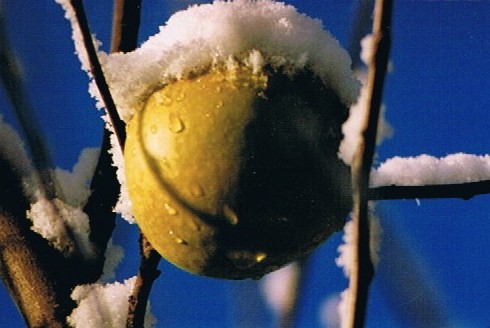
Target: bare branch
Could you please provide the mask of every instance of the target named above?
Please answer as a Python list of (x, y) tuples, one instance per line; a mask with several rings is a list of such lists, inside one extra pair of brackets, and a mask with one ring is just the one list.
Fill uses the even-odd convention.
[(346, 323), (346, 327), (364, 327), (369, 286), (374, 274), (373, 264), (370, 257), (370, 235), (368, 217), (368, 200), (369, 178), (376, 142), (377, 126), (381, 103), (384, 79), (387, 67), (390, 45), (390, 37), (392, 0), (377, 0), (375, 6), (373, 29), (373, 55), (369, 65), (368, 77), (366, 82), (367, 100), (367, 109), (362, 135), (359, 141), (359, 145), (352, 163), (353, 212), (354, 232), (354, 262), (351, 269), (349, 291), (349, 316)]
[(133, 292), (129, 299), (129, 308), (126, 328), (144, 328), (144, 320), (150, 291), (154, 281), (159, 277), (160, 272), (157, 268), (160, 261), (161, 257), (155, 250), (143, 234), (140, 234), (140, 243), (141, 261), (139, 273), (136, 280)]
[(97, 56), (97, 53), (94, 46), (91, 33), (88, 24), (82, 0), (71, 0), (71, 4), (75, 12), (77, 21), (83, 37), (84, 44), (90, 63), (90, 70), (101, 95), (110, 121), (119, 144), (123, 149), (125, 141), (125, 125), (119, 116), (113, 99), (110, 92), (109, 87), (105, 79), (102, 68)]
[[(6, 287), (22, 314), (27, 324), (31, 327), (64, 327), (65, 318), (71, 311), (74, 305), (70, 297), (70, 282), (72, 278), (69, 268), (63, 267), (68, 264), (62, 255), (49, 246), (47, 241), (30, 229), (30, 222), (26, 217), (26, 212), (29, 207), (29, 202), (25, 197), (22, 190), (20, 181), (11, 167), (11, 164), (0, 155), (0, 179), (2, 183), (0, 190), (0, 275)], [(60, 266), (65, 271), (64, 276), (59, 276)]]
[[(90, 219), (91, 232), (90, 239), (96, 244), (100, 257), (101, 262), (96, 265), (101, 274), (104, 260), (103, 256), (109, 239), (115, 226), (115, 215), (113, 208), (117, 201), (120, 188), (116, 173), (116, 169), (113, 165), (112, 159), (109, 151), (111, 148), (110, 138), (111, 132), (105, 129), (99, 159), (94, 176), (91, 183), (91, 188), (92, 192), (84, 209)], [(126, 52), (136, 49), (140, 18), (141, 0), (115, 0), (113, 19), (113, 34), (111, 44), (111, 52)], [(99, 80), (104, 80), (103, 76), (97, 76), (103, 72), (100, 70), (93, 70), (94, 79)], [(97, 61), (96, 55), (91, 61)], [(85, 32), (86, 35), (90, 35), (90, 32)], [(93, 57), (95, 51), (91, 51), (92, 55)]]
[(134, 50), (137, 45), (137, 40), (140, 22), (140, 18), (141, 0), (115, 0), (114, 3), (113, 22), (112, 33), (111, 52), (128, 52)]

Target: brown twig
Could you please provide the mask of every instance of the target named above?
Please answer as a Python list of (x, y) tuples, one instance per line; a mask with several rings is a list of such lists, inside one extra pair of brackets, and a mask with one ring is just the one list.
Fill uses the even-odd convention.
[[(49, 246), (47, 241), (30, 229), (30, 222), (26, 217), (26, 212), (29, 207), (29, 202), (23, 193), (21, 182), (12, 168), (11, 163), (3, 158), (0, 153), (0, 179), (2, 183), (0, 190), (0, 275), (9, 293), (19, 309), (28, 327), (64, 327), (65, 318), (71, 311), (74, 305), (70, 297), (71, 288), (66, 284), (72, 277), (71, 268), (66, 268), (67, 262), (59, 253)], [(60, 275), (60, 266), (65, 272)]]
[[(145, 236), (141, 234), (140, 239), (141, 258), (139, 272), (131, 295), (129, 298), (129, 305), (127, 321), (127, 327), (134, 328), (143, 327), (148, 300), (153, 282), (157, 279), (160, 274), (158, 267), (161, 257), (153, 248)], [(111, 48), (111, 52), (126, 52), (134, 50), (137, 45), (137, 39), (140, 21), (141, 0), (115, 0), (114, 5), (112, 35)]]
[(161, 271), (157, 270), (161, 257), (155, 250), (143, 234), (140, 234), (140, 243), (141, 261), (139, 273), (136, 279), (135, 285), (133, 289), (133, 292), (129, 299), (129, 307), (126, 328), (144, 328), (144, 320), (149, 296), (153, 283), (159, 276)]
[(347, 327), (364, 327), (369, 286), (374, 274), (373, 264), (370, 257), (370, 235), (368, 217), (368, 202), (369, 178), (376, 142), (377, 127), (382, 97), (384, 79), (387, 67), (390, 45), (390, 37), (392, 0), (377, 0), (375, 6), (373, 28), (373, 49), (372, 58), (368, 66), (369, 70), (365, 88), (368, 95), (366, 103), (368, 110), (366, 114), (362, 135), (359, 141), (359, 145), (352, 163), (353, 214), (354, 230), (354, 261), (351, 268), (349, 291), (349, 313), (346, 324)]
[(128, 52), (134, 50), (137, 45), (138, 34), (140, 22), (140, 18), (141, 0), (114, 0), (113, 20), (112, 33), (111, 48), (111, 52)]
[(103, 100), (107, 114), (114, 130), (115, 135), (122, 150), (125, 142), (125, 125), (119, 116), (113, 99), (107, 83), (93, 43), (92, 36), (88, 24), (82, 0), (71, 0), (71, 4), (75, 12), (77, 22), (81, 31), (85, 48), (86, 49), (90, 64), (90, 70)]
[[(91, 194), (84, 209), (90, 219), (91, 234), (90, 239), (97, 247), (101, 261), (96, 266), (97, 272), (102, 272), (103, 262), (103, 255), (115, 225), (115, 215), (113, 208), (117, 201), (120, 188), (109, 150), (111, 149), (110, 136), (112, 132), (105, 129), (98, 163), (91, 184)], [(115, 0), (111, 47), (111, 52), (127, 52), (136, 49), (139, 28), (141, 0)], [(119, 118), (113, 101), (95, 52), (81, 2), (74, 10), (80, 11), (77, 16), (82, 18), (79, 22), (92, 66), (92, 72), (95, 82), (99, 81), (98, 86), (105, 100), (106, 108), (110, 117), (114, 117), (113, 121), (118, 122), (116, 132), (119, 131), (119, 141), (122, 148), (124, 146), (125, 134), (124, 124)]]
[(394, 185), (377, 187), (369, 189), (368, 194), (368, 198), (371, 200), (385, 200), (408, 199), (416, 199), (429, 198), (433, 199), (448, 198), (458, 198), (466, 200), (478, 195), (490, 193), (490, 180), (484, 180), (486, 181), (471, 182), (467, 183), (453, 184), (429, 185), (417, 186), (398, 186)]

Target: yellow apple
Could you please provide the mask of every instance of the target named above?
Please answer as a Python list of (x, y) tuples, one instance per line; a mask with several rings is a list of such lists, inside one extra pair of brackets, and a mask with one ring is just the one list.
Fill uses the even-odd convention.
[(265, 69), (258, 73), (243, 65), (228, 69), (211, 69), (201, 75), (173, 82), (152, 93), (143, 109), (132, 118), (127, 127), (127, 140), (125, 148), (125, 168), (126, 180), (134, 214), (140, 228), (157, 251), (165, 258), (179, 267), (193, 273), (214, 277), (233, 279), (258, 278), (292, 261), (308, 255), (317, 245), (343, 226), (344, 219), (350, 208), (349, 169), (337, 158), (337, 148), (342, 137), (341, 126), (348, 112), (335, 93), (324, 86), (321, 81), (308, 71), (291, 74)]

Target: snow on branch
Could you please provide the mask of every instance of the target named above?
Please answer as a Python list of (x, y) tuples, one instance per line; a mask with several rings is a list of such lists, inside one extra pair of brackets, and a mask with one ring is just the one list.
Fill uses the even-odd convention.
[(476, 195), (490, 193), (490, 155), (477, 155), (458, 153), (439, 158), (428, 155), (422, 155), (415, 157), (396, 157), (389, 159), (371, 172), (369, 199), (376, 200), (423, 198), (457, 198), (468, 199)]
[(395, 157), (387, 160), (371, 172), (370, 186), (375, 187), (395, 185), (400, 186), (418, 186), (448, 184), (459, 184), (486, 180), (490, 180), (490, 155), (481, 156), (461, 153), (457, 153), (441, 158), (428, 155), (422, 155), (415, 157)]
[[(110, 284), (94, 284), (77, 286), (72, 293), (72, 298), (76, 301), (78, 305), (71, 314), (68, 319), (69, 324), (73, 327), (78, 328), (98, 328), (102, 327), (111, 328), (120, 328), (126, 326), (126, 320), (128, 312), (128, 300), (136, 280), (136, 276), (121, 283), (117, 282)], [(155, 327), (156, 321), (148, 309), (145, 318), (145, 323), (144, 327)]]

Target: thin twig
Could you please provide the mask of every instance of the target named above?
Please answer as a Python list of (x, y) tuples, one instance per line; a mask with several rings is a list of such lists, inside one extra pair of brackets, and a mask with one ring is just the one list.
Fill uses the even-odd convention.
[[(90, 240), (95, 243), (99, 252), (104, 253), (109, 239), (115, 226), (115, 214), (113, 210), (119, 195), (120, 187), (116, 173), (116, 168), (113, 164), (111, 156), (109, 152), (112, 146), (110, 141), (111, 131), (104, 129), (103, 138), (100, 155), (94, 175), (91, 182), (91, 188), (92, 192), (84, 209), (90, 219)], [(111, 49), (111, 53), (132, 51), (136, 48), (138, 36), (140, 17), (141, 0), (115, 0), (114, 5)], [(98, 267), (101, 273), (103, 263), (99, 263)], [(99, 73), (94, 71), (94, 75)]]
[(75, 12), (77, 22), (81, 31), (85, 48), (86, 49), (90, 64), (90, 70), (103, 100), (107, 114), (114, 130), (115, 135), (122, 150), (125, 143), (125, 125), (119, 116), (114, 101), (112, 97), (107, 83), (93, 43), (92, 36), (88, 24), (82, 0), (71, 0), (71, 4)]
[(111, 48), (111, 52), (128, 52), (134, 50), (137, 45), (138, 34), (140, 22), (140, 18), (141, 0), (114, 0), (113, 20), (112, 33)]
[(346, 327), (364, 327), (369, 286), (374, 274), (373, 264), (370, 257), (370, 235), (368, 217), (368, 200), (369, 178), (376, 142), (377, 126), (382, 96), (384, 79), (387, 67), (390, 45), (390, 36), (392, 0), (377, 0), (375, 6), (373, 29), (373, 55), (370, 63), (366, 85), (367, 97), (367, 109), (362, 135), (359, 141), (359, 145), (352, 163), (353, 210), (354, 232), (354, 261), (351, 269), (349, 291), (349, 316), (346, 323)]
[[(160, 274), (158, 267), (161, 257), (155, 250), (143, 234), (140, 234), (140, 243), (141, 255), (139, 272), (131, 295), (129, 298), (129, 305), (127, 321), (127, 327), (134, 328), (144, 327), (144, 323), (147, 305), (153, 282), (157, 279)], [(141, 0), (115, 0), (114, 4), (112, 33), (111, 52), (126, 52), (134, 50), (137, 45), (137, 39), (140, 21)]]
[(133, 289), (133, 292), (129, 299), (129, 307), (126, 328), (144, 328), (144, 321), (149, 295), (154, 281), (159, 277), (161, 271), (157, 270), (161, 257), (155, 250), (143, 234), (140, 234), (140, 243), (141, 261), (139, 273), (136, 279), (135, 285)]
[(427, 198), (431, 199), (450, 198), (457, 198), (467, 200), (478, 195), (486, 194), (490, 194), (490, 180), (483, 181), (455, 184), (428, 185), (416, 186), (398, 186), (394, 185), (377, 187), (369, 189), (368, 194), (368, 198), (371, 200), (385, 200), (408, 199), (420, 199)]

